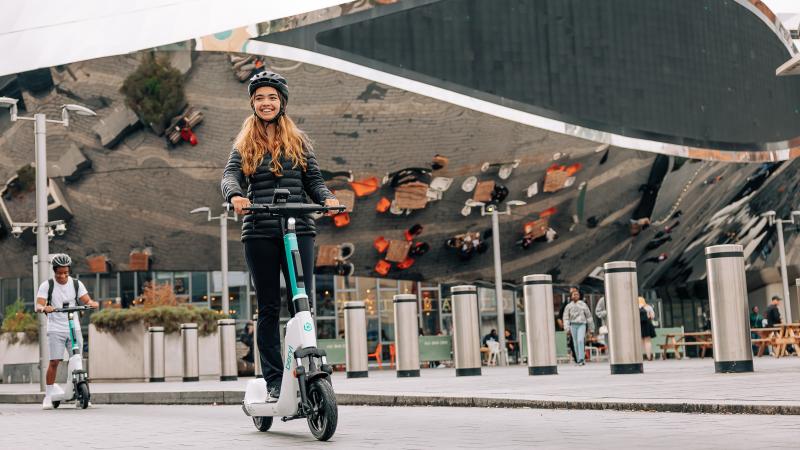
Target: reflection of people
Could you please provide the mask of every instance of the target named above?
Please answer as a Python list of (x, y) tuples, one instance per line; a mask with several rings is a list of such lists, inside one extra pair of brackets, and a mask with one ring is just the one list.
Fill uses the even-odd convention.
[(248, 321), (245, 327), (240, 336), (240, 341), (245, 344), (248, 348), (248, 352), (242, 359), (247, 362), (252, 363), (254, 362), (253, 347), (253, 336), (254, 330), (252, 321)]
[(648, 304), (644, 298), (640, 296), (638, 299), (640, 315), (641, 336), (645, 353), (649, 361), (653, 360), (652, 344), (651, 339), (657, 336), (653, 323), (653, 319), (655, 318), (655, 313), (652, 307)]
[[(289, 202), (307, 203), (311, 201), (329, 206), (338, 206), (338, 201), (326, 186), (308, 138), (285, 113), (289, 94), (287, 80), (274, 72), (265, 71), (252, 76), (248, 87), (250, 106), (254, 112), (243, 123), (223, 173), (221, 187), (224, 199), (232, 204), (237, 214), (243, 214), (252, 203), (272, 203), (275, 189), (279, 186), (290, 191)], [(288, 280), (288, 269), (279, 219), (263, 214), (246, 214), (243, 219), (242, 238), (247, 266), (253, 278), (258, 304), (257, 336), (263, 375), (267, 383), (270, 400), (278, 400), (283, 370), (280, 343), (279, 320), (281, 302), (280, 273)], [(314, 248), (315, 225), (313, 219), (307, 216), (296, 217), (297, 238), (302, 269), (306, 276), (306, 291), (313, 291)], [(291, 298), (287, 298), (289, 312), (293, 317), (294, 309)], [(246, 183), (248, 187), (246, 197), (241, 187)], [(287, 289), (287, 297), (292, 294)]]
[(519, 361), (519, 349), (516, 342), (514, 334), (508, 329), (505, 329), (504, 334), (505, 336), (506, 346), (509, 356), (513, 356), (515, 361)]
[(499, 336), (497, 333), (496, 329), (491, 329), (490, 333), (485, 336), (482, 340), (482, 344), (483, 346), (487, 346), (487, 341), (492, 340), (499, 342)]

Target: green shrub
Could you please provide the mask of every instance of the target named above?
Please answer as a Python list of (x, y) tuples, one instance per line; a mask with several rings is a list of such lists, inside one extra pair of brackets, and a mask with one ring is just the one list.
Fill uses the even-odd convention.
[(198, 323), (198, 335), (205, 336), (216, 331), (217, 327), (217, 320), (228, 317), (208, 308), (197, 308), (191, 305), (183, 306), (161, 306), (150, 308), (108, 309), (94, 313), (89, 321), (101, 332), (124, 332), (141, 323), (145, 326), (163, 326), (165, 333), (173, 333), (178, 332), (182, 323)]
[(15, 344), (20, 340), (16, 333), (22, 332), (25, 335), (21, 338), (23, 343), (33, 343), (38, 341), (39, 334), (38, 321), (35, 313), (25, 311), (23, 299), (17, 299), (15, 303), (11, 304), (6, 307), (4, 318), (0, 331), (8, 339), (10, 343)]
[(179, 71), (171, 66), (168, 58), (165, 54), (157, 56), (151, 52), (143, 53), (143, 59), (137, 69), (126, 78), (120, 90), (126, 96), (126, 104), (138, 114), (140, 118), (156, 130), (161, 133), (169, 124), (170, 119), (180, 113), (185, 104), (184, 85), (183, 78)]

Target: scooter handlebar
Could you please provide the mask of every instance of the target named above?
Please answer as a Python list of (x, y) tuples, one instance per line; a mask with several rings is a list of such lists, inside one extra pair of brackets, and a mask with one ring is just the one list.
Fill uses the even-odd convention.
[(262, 212), (279, 216), (292, 216), (300, 214), (332, 212), (342, 212), (347, 208), (343, 205), (333, 206), (325, 206), (314, 204), (290, 203), (279, 203), (277, 204), (254, 204), (248, 207), (242, 209), (253, 212)]
[(70, 306), (68, 307), (56, 308), (51, 312), (58, 313), (64, 313), (75, 312), (86, 311), (92, 309), (91, 307), (87, 306)]

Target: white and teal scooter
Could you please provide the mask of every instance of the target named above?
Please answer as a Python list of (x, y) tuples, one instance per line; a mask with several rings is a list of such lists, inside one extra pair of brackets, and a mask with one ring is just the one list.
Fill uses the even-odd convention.
[(254, 213), (265, 213), (280, 219), (284, 243), (293, 303), (295, 313), (285, 326), (284, 365), (280, 396), (277, 402), (266, 402), (268, 395), (265, 379), (255, 379), (248, 382), (243, 403), (243, 409), (246, 415), (251, 416), (257, 429), (263, 432), (268, 431), (272, 425), (274, 417), (281, 417), (282, 421), (306, 418), (311, 432), (316, 439), (324, 441), (332, 437), (336, 429), (338, 418), (338, 410), (330, 378), (333, 369), (327, 364), (325, 351), (316, 347), (316, 332), (309, 305), (295, 231), (295, 217), (299, 215), (332, 211), (344, 211), (344, 206), (328, 207), (312, 204), (288, 203), (289, 190), (276, 188), (272, 204), (252, 205), (247, 209)]
[(71, 354), (68, 361), (68, 369), (67, 382), (63, 390), (58, 384), (54, 384), (55, 392), (51, 396), (53, 407), (57, 409), (61, 402), (75, 401), (76, 406), (82, 409), (86, 409), (90, 403), (90, 393), (87, 374), (83, 367), (83, 362), (78, 340), (75, 335), (81, 332), (79, 327), (76, 327), (72, 314), (91, 309), (89, 306), (68, 306), (54, 309), (53, 312), (58, 313), (67, 313), (68, 319), (71, 343)]

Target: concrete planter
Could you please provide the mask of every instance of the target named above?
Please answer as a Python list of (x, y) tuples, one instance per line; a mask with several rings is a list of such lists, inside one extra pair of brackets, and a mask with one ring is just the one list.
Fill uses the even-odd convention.
[[(107, 333), (98, 331), (92, 323), (89, 327), (89, 373), (93, 381), (145, 381), (149, 378), (150, 368), (150, 340), (144, 324), (139, 324), (124, 332)], [(218, 334), (214, 333), (207, 336), (200, 336), (198, 344), (199, 350), (199, 370), (201, 378), (218, 378), (220, 374), (220, 363)], [(165, 334), (165, 377), (167, 381), (180, 381), (182, 377), (182, 349), (180, 333)]]
[(28, 364), (32, 363), (38, 366), (39, 352), (38, 343), (22, 343), (24, 337), (24, 333), (15, 333), (18, 341), (14, 344), (11, 344), (10, 333), (4, 333), (0, 334), (0, 374), (3, 374), (3, 365), (10, 364)]

